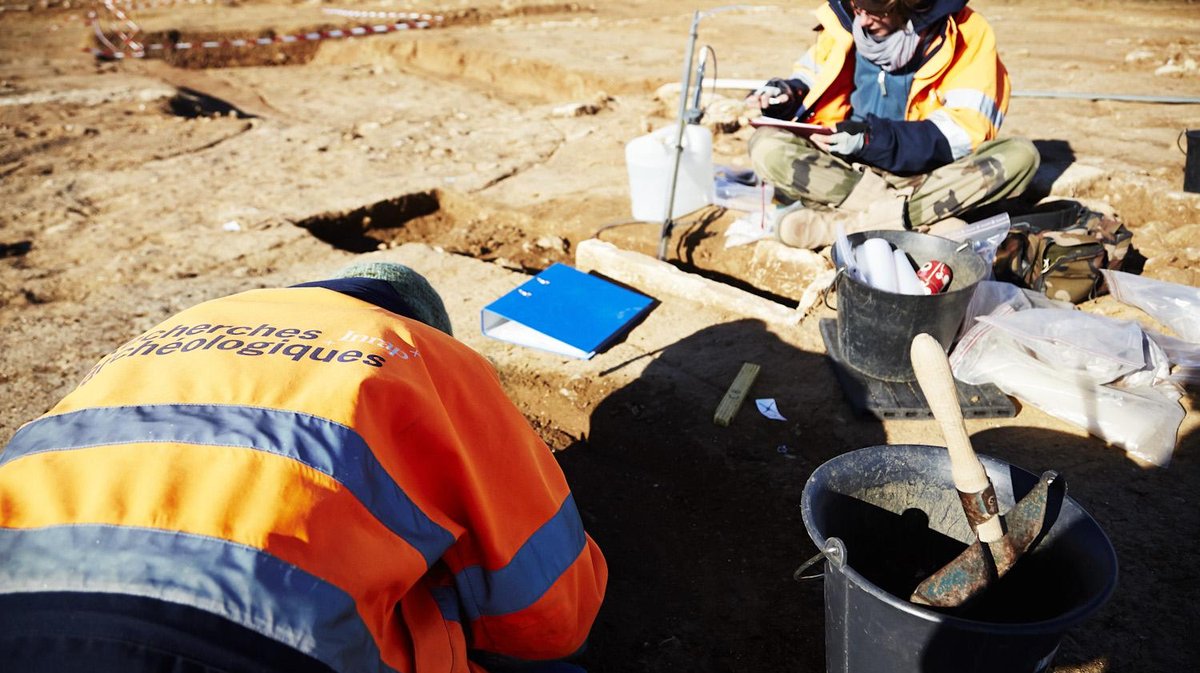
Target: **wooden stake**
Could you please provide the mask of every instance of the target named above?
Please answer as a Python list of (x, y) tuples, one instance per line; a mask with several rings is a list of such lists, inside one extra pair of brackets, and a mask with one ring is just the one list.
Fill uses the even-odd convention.
[(740, 408), (760, 370), (760, 366), (752, 363), (743, 363), (742, 367), (727, 391), (716, 411), (714, 417), (714, 423), (723, 427), (727, 427)]

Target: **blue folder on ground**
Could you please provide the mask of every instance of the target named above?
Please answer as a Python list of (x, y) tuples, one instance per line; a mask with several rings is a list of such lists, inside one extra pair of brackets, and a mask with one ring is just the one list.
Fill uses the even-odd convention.
[(653, 299), (597, 276), (588, 274), (563, 264), (555, 263), (528, 281), (484, 307), (481, 312), (482, 333), (489, 337), (578, 359), (589, 359), (624, 332), (627, 327), (651, 307)]

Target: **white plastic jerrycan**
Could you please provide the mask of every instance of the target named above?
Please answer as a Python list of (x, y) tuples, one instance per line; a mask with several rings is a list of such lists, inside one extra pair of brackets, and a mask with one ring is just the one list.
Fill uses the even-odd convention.
[[(625, 152), (630, 186), (633, 218), (638, 221), (655, 222), (665, 221), (676, 150), (675, 145), (679, 127), (673, 125), (633, 139), (627, 143)], [(685, 128), (671, 219), (677, 218), (712, 203), (714, 199), (714, 171), (712, 159), (712, 133), (707, 127), (689, 123)]]

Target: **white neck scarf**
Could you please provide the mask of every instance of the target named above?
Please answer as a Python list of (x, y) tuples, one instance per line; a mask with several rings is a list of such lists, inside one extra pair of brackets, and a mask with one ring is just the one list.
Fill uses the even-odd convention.
[(921, 37), (914, 29), (912, 22), (908, 21), (904, 27), (879, 40), (870, 35), (862, 28), (862, 16), (855, 16), (852, 28), (852, 33), (857, 50), (867, 59), (878, 66), (884, 71), (890, 73), (904, 67), (912, 59)]

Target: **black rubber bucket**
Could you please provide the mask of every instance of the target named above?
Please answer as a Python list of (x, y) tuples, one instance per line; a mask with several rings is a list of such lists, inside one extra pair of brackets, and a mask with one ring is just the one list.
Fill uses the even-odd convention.
[[(972, 537), (953, 484), (947, 450), (929, 445), (873, 446), (844, 454), (820, 466), (808, 480), (802, 494), (802, 517), (809, 536), (826, 557), (824, 576), (826, 661), (828, 673), (1036, 673), (1049, 670), (1063, 635), (1103, 605), (1116, 586), (1117, 560), (1112, 544), (1097, 523), (1065, 492), (1062, 478), (1052, 483), (1044, 534), (1007, 574), (965, 606), (952, 609), (933, 609), (911, 603), (906, 599), (920, 581), (955, 558)], [(980, 456), (1005, 513), (1038, 482), (1036, 475), (996, 459)]]
[[(1183, 187), (1184, 191), (1195, 193), (1200, 193), (1200, 129), (1185, 130), (1177, 140), (1177, 144), (1186, 154)], [(1186, 150), (1179, 142), (1186, 137)]]
[[(882, 291), (842, 273), (837, 280), (837, 333), (845, 364), (868, 376), (888, 382), (912, 381), (916, 378), (911, 366), (909, 350), (913, 337), (922, 332), (933, 335), (948, 352), (958, 331), (975, 288), (987, 274), (986, 265), (980, 257), (967, 247), (959, 249), (962, 244), (939, 237), (910, 231), (870, 231), (853, 234), (848, 237), (852, 246), (857, 246), (868, 238), (882, 238), (904, 251), (920, 266), (931, 260), (940, 260), (950, 266), (953, 276), (947, 291), (934, 295), (909, 295)], [(834, 263), (843, 264), (834, 250)]]

